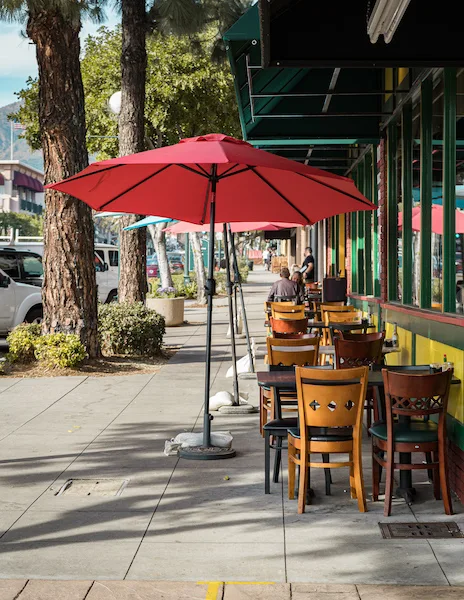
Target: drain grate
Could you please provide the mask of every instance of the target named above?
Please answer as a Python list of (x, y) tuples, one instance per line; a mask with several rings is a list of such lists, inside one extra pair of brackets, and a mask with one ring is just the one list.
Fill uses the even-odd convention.
[(379, 523), (380, 530), (384, 539), (411, 538), (432, 538), (437, 539), (460, 538), (464, 537), (464, 533), (460, 530), (458, 525), (454, 522), (428, 522), (426, 523)]
[(60, 496), (64, 495), (69, 496), (100, 496), (98, 497), (120, 496), (125, 488), (128, 484), (130, 480), (112, 479), (68, 479), (55, 494), (55, 496)]

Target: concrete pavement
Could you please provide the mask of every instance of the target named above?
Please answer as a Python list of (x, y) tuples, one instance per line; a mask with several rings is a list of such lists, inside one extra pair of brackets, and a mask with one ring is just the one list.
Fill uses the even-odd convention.
[[(311, 479), (317, 495), (305, 515), (297, 515), (296, 502), (286, 500), (286, 467), (279, 484), (272, 484), (271, 495), (264, 496), (263, 467), (263, 443), (258, 430), (258, 415), (215, 415), (213, 429), (232, 431), (237, 458), (208, 463), (163, 456), (164, 441), (182, 431), (201, 430), (204, 374), (205, 311), (187, 308), (186, 317), (193, 324), (168, 330), (167, 342), (183, 347), (156, 375), (22, 379), (0, 378), (0, 579), (30, 581), (18, 598), (49, 598), (31, 590), (35, 580), (78, 580), (75, 593), (66, 591), (67, 598), (98, 600), (102, 598), (211, 598), (208, 583), (171, 597), (168, 591), (153, 591), (154, 582), (138, 588), (139, 581), (198, 582), (274, 582), (268, 586), (225, 586), (224, 599), (237, 598), (319, 598), (374, 598), (372, 589), (354, 584), (419, 584), (423, 586), (464, 586), (464, 540), (383, 540), (377, 524), (384, 520), (382, 503), (368, 502), (369, 513), (358, 514), (356, 502), (349, 499), (347, 472), (335, 470), (332, 497), (324, 496), (323, 474), (315, 472)], [(418, 497), (411, 509), (398, 499), (388, 522), (454, 520), (464, 528), (463, 507), (455, 503), (456, 516), (445, 517), (441, 503), (433, 500), (431, 486), (416, 474)], [(216, 300), (211, 391), (231, 390), (231, 380), (224, 377), (230, 365), (226, 299)], [(263, 349), (263, 299), (275, 276), (259, 271), (252, 273), (245, 293), (252, 335)], [(258, 403), (257, 387), (253, 379), (240, 382), (254, 404)], [(367, 490), (370, 495), (370, 446), (366, 439), (364, 465)], [(314, 588), (315, 584), (341, 584), (346, 586), (329, 592)], [(70, 478), (85, 480), (62, 493), (58, 493)], [(0, 586), (0, 600), (10, 600), (9, 593)], [(239, 340), (239, 357), (245, 354), (244, 340)], [(381, 592), (388, 600), (400, 597)], [(298, 582), (314, 586), (310, 588), (297, 587)], [(118, 587), (116, 581), (132, 581)], [(4, 587), (17, 585), (0, 581)]]

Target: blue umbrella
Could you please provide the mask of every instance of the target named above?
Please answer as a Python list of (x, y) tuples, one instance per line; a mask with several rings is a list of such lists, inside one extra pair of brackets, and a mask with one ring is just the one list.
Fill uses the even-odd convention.
[(124, 230), (132, 230), (143, 227), (146, 227), (150, 225), (155, 225), (159, 223), (170, 223), (176, 221), (173, 219), (164, 217), (154, 216), (149, 216), (129, 226), (124, 228)]

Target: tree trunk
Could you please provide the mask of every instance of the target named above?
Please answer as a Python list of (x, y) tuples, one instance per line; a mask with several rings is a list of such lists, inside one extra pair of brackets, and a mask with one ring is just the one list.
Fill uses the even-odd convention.
[[(121, 6), (122, 12), (121, 90), (121, 110), (119, 120), (119, 150), (120, 156), (136, 153), (145, 150), (144, 116), (146, 67), (147, 62), (145, 41), (146, 19), (145, 0), (122, 0)], [(144, 301), (147, 289), (146, 266), (146, 227), (125, 232), (123, 228), (140, 220), (141, 216), (131, 215), (120, 218), (120, 267), (119, 302), (131, 302)]]
[(197, 295), (197, 302), (200, 304), (206, 304), (207, 302), (205, 287), (206, 285), (206, 277), (205, 270), (201, 248), (201, 238), (199, 233), (191, 233), (190, 238), (194, 260), (194, 264), (197, 282), (197, 286), (198, 290)]
[[(80, 67), (80, 22), (67, 20), (59, 10), (38, 10), (30, 10), (27, 26), (27, 34), (36, 46), (36, 52), (39, 74), (39, 122), (41, 131), (45, 170), (45, 184), (53, 183), (76, 174), (88, 165), (88, 157), (86, 149), (84, 95)], [(78, 335), (92, 358), (100, 354), (97, 331), (97, 300), (94, 255), (94, 232), (91, 208), (81, 201), (54, 190), (45, 190), (44, 247), (44, 282), (42, 291), (44, 311), (43, 332), (48, 333), (59, 332), (74, 333)]]
[(153, 237), (158, 263), (158, 274), (162, 288), (170, 287), (174, 287), (167, 254), (164, 229), (166, 228), (166, 223), (160, 223), (153, 226), (150, 226), (154, 232), (154, 237)]

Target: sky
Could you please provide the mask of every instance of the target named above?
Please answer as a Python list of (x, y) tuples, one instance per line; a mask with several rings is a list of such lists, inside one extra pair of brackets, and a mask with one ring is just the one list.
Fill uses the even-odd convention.
[[(25, 87), (25, 83), (28, 77), (37, 75), (37, 67), (35, 55), (35, 47), (23, 33), (25, 27), (20, 24), (0, 21), (0, 107), (17, 101), (15, 93)], [(94, 34), (101, 25), (114, 27), (118, 21), (118, 15), (108, 11), (108, 17), (103, 23), (98, 25), (88, 21), (84, 22), (81, 37), (82, 42), (89, 35)]]

